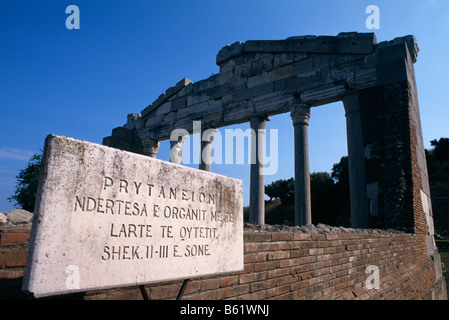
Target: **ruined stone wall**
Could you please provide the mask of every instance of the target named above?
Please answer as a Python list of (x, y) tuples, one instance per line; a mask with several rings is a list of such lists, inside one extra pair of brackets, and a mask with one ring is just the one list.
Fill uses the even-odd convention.
[[(437, 279), (433, 261), (426, 253), (425, 236), (421, 235), (375, 230), (355, 230), (340, 228), (312, 228), (306, 233), (302, 230), (285, 227), (274, 228), (266, 226), (264, 231), (253, 227), (244, 232), (244, 270), (240, 272), (189, 280), (182, 299), (205, 299), (209, 300), (238, 299), (258, 300), (267, 299), (295, 300), (338, 299), (430, 299), (445, 298), (445, 287), (439, 291), (435, 289), (442, 280)], [(0, 299), (22, 299), (27, 298), (20, 289), (26, 257), (29, 233), (29, 228), (0, 228)], [(139, 287), (129, 287), (98, 291), (70, 297), (90, 300), (143, 299)], [(175, 299), (183, 282), (181, 281), (154, 284), (145, 286), (150, 299), (159, 300)], [(370, 264), (379, 267), (379, 289), (367, 289), (366, 282), (371, 273), (367, 273), (367, 268)]]
[[(112, 136), (104, 138), (103, 143), (109, 146), (152, 156), (157, 154), (158, 142), (169, 138), (175, 129), (181, 129), (190, 134), (193, 130), (193, 121), (200, 121), (202, 128), (215, 128), (246, 122), (258, 117), (265, 119), (269, 116), (287, 112), (298, 114), (297, 110), (305, 110), (335, 101), (343, 101), (346, 110), (351, 202), (351, 223), (354, 228), (394, 228), (398, 230), (428, 235), (429, 250), (432, 250), (433, 227), (429, 185), (414, 68), (419, 50), (415, 36), (407, 36), (378, 43), (374, 33), (340, 33), (336, 37), (324, 36), (307, 36), (291, 37), (284, 40), (261, 40), (238, 42), (224, 47), (218, 52), (216, 61), (221, 71), (207, 79), (194, 82), (185, 78), (165, 91), (150, 105), (137, 114), (128, 115), (127, 123), (123, 127), (114, 129)], [(295, 138), (307, 150), (307, 136), (303, 134)], [(308, 165), (308, 156), (295, 160), (295, 164)], [(306, 183), (296, 179), (298, 194)], [(264, 199), (263, 191), (260, 187), (254, 199)]]

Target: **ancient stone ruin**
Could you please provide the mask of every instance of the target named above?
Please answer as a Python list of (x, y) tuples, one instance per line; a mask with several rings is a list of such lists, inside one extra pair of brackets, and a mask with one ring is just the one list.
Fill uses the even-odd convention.
[[(182, 80), (162, 94), (139, 114), (130, 114), (125, 126), (114, 129), (111, 136), (104, 139), (105, 145), (156, 157), (160, 141), (170, 139), (173, 150), (179, 150), (184, 140), (183, 136), (169, 137), (177, 128), (193, 134), (193, 121), (201, 121), (202, 131), (240, 123), (248, 122), (254, 131), (265, 128), (268, 116), (290, 112), (294, 128), (295, 164), (295, 225), (311, 224), (310, 185), (308, 151), (308, 124), (311, 108), (337, 101), (343, 101), (346, 113), (350, 179), (351, 217), (352, 227), (359, 228), (373, 227), (414, 232), (428, 236), (429, 250), (433, 247), (433, 227), (428, 177), (422, 136), (414, 68), (419, 50), (414, 36), (401, 37), (390, 41), (378, 43), (373, 33), (341, 33), (336, 36), (301, 36), (278, 40), (264, 40), (237, 42), (221, 49), (216, 59), (221, 72), (201, 81)], [(264, 225), (264, 177), (261, 170), (263, 159), (258, 158), (251, 166), (250, 222)], [(202, 142), (203, 162), (207, 163), (203, 151), (212, 140), (208, 139)], [(258, 148), (259, 133), (252, 142)], [(202, 163), (200, 169), (211, 170)]]
[[(251, 149), (263, 148), (263, 131), (270, 116), (287, 112), (291, 115), (294, 132), (291, 142), (295, 151), (295, 227), (264, 225), (264, 181), (262, 151), (251, 166), (250, 219), (243, 232), (243, 270), (197, 278), (176, 280), (80, 293), (78, 299), (174, 299), (183, 294), (183, 299), (205, 299), (210, 300), (233, 299), (255, 300), (266, 299), (296, 300), (337, 299), (448, 299), (438, 249), (435, 245), (432, 208), (414, 70), (419, 49), (414, 36), (408, 36), (378, 43), (373, 33), (341, 33), (336, 36), (303, 36), (277, 40), (263, 40), (239, 42), (224, 47), (217, 55), (218, 74), (197, 82), (184, 79), (160, 95), (154, 102), (139, 113), (130, 114), (124, 126), (113, 129), (112, 134), (103, 141), (110, 153), (123, 153), (120, 149), (153, 157), (157, 156), (160, 141), (171, 140), (171, 162), (180, 163), (179, 153), (187, 135), (194, 133), (196, 123), (201, 123), (201, 170), (210, 171), (211, 143), (215, 130), (225, 126), (248, 122), (256, 134), (252, 135)], [(308, 126), (311, 108), (342, 100), (346, 113), (350, 182), (351, 228), (310, 225), (312, 220), (308, 150)], [(0, 297), (28, 298), (20, 288), (30, 240), (30, 228), (0, 227)], [(141, 178), (144, 166), (130, 172)], [(155, 162), (156, 160), (134, 155), (142, 161)], [(131, 163), (116, 165), (118, 172)], [(221, 258), (229, 259), (228, 251), (224, 251)], [(95, 163), (97, 158), (88, 158)]]

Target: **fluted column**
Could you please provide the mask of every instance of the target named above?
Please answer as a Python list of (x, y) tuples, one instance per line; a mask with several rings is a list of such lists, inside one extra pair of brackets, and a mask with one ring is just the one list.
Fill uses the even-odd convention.
[(311, 194), (310, 179), (309, 162), (308, 139), (308, 125), (310, 117), (310, 108), (303, 106), (296, 106), (291, 109), (291, 117), (293, 122), (294, 128), (295, 163), (295, 225), (300, 226), (306, 225), (312, 223), (311, 214)]
[(265, 134), (265, 127), (267, 118), (263, 117), (254, 117), (250, 119), (250, 125), (252, 130), (251, 147), (252, 152), (250, 180), (250, 198), (249, 221), (250, 223), (254, 223), (262, 225), (265, 224), (265, 219), (264, 172), (263, 174), (265, 149), (264, 150)]

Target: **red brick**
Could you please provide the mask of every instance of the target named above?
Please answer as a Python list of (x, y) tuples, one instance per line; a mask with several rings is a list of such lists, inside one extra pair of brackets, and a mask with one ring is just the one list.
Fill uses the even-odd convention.
[(267, 273), (267, 277), (270, 278), (274, 278), (283, 276), (291, 274), (291, 270), (288, 268), (279, 268), (281, 269), (276, 269), (268, 271)]
[(22, 244), (26, 245), (29, 243), (30, 229), (22, 228), (18, 228), (16, 229), (4, 229), (0, 231), (0, 245)]
[(220, 287), (225, 287), (237, 284), (238, 282), (239, 277), (237, 276), (227, 276), (229, 277), (224, 277), (220, 279)]
[(244, 258), (245, 262), (245, 263), (258, 262), (266, 261), (267, 257), (267, 254), (265, 253), (254, 253), (250, 254), (246, 254)]
[(286, 241), (293, 240), (294, 238), (294, 233), (286, 232), (281, 232), (277, 233), (273, 233), (272, 236), (272, 240), (275, 241)]
[(290, 285), (283, 285), (285, 286), (275, 287), (267, 290), (267, 298), (278, 296), (286, 293), (290, 291)]
[(0, 267), (24, 267), (26, 263), (27, 250), (25, 249), (20, 249), (16, 250), (5, 250), (0, 252)]
[(294, 234), (294, 240), (307, 240), (311, 239), (311, 234), (295, 233)]
[(259, 291), (264, 290), (275, 287), (277, 283), (277, 279), (269, 279), (263, 281), (250, 283), (250, 292), (255, 292)]
[(240, 275), (239, 279), (239, 283), (242, 284), (250, 282), (255, 282), (263, 280), (267, 279), (266, 278), (266, 272), (257, 272), (259, 273), (254, 273), (244, 274)]
[(175, 284), (163, 285), (151, 288), (150, 293), (150, 298), (153, 300), (159, 300), (164, 299), (175, 298), (178, 294), (181, 287), (181, 284), (176, 283), (178, 284)]
[(270, 260), (286, 259), (290, 258), (290, 252), (288, 251), (274, 251), (272, 252), (268, 252), (267, 255), (267, 259)]
[(212, 279), (208, 279), (202, 280), (202, 284), (201, 286), (202, 290), (211, 290), (216, 289), (219, 287), (220, 283), (220, 279), (216, 278)]
[(313, 248), (309, 249), (309, 254), (312, 255), (317, 255), (324, 254), (324, 249), (322, 248)]

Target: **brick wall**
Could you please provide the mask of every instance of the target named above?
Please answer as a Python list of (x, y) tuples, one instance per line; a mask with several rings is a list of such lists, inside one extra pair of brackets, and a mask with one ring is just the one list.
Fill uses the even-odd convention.
[[(270, 299), (280, 299), (284, 300), (303, 299), (422, 299), (437, 282), (433, 262), (426, 254), (424, 236), (411, 234), (347, 230), (336, 233), (328, 232), (301, 233), (290, 231), (284, 232), (269, 232), (245, 231), (245, 264), (242, 272), (210, 277), (191, 279), (186, 286), (183, 299), (247, 299), (251, 300)], [(0, 299), (21, 299), (26, 297), (20, 289), (26, 257), (29, 229), (17, 228), (2, 228), (0, 232)], [(139, 286), (115, 289), (89, 292), (75, 297), (92, 300), (143, 299)], [(144, 286), (151, 299), (175, 299), (182, 285), (182, 281), (175, 281)], [(379, 267), (380, 284), (379, 289), (367, 290), (366, 281), (370, 273), (365, 273), (369, 264)]]
[(22, 280), (28, 247), (30, 228), (3, 227), (5, 228), (0, 228), (0, 299), (12, 299), (23, 298), (24, 295), (20, 288)]

